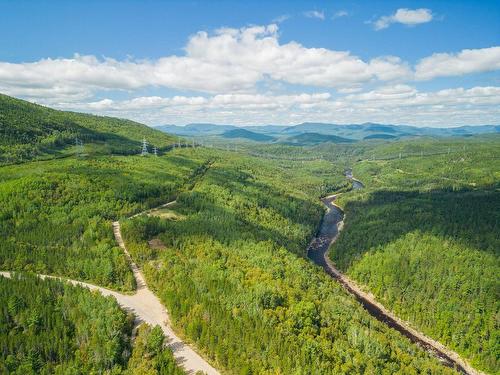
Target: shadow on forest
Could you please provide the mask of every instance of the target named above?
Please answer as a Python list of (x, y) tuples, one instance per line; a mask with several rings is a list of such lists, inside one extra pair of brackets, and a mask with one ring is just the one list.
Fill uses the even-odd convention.
[(306, 250), (296, 246), (297, 240), (293, 235), (284, 233), (278, 229), (273, 229), (246, 218), (247, 211), (242, 207), (225, 207), (212, 201), (210, 196), (207, 193), (191, 192), (188, 199), (182, 199), (178, 208), (179, 212), (189, 217), (186, 220), (178, 221), (170, 225), (167, 231), (172, 238), (180, 238), (184, 236), (209, 236), (215, 241), (228, 245), (243, 241), (271, 241), (292, 251), (300, 255), (304, 255), (301, 251)]
[(291, 207), (300, 207), (308, 213), (315, 210), (319, 213), (323, 214), (323, 208), (319, 201), (310, 201), (290, 195), (284, 187), (280, 189), (266, 183), (259, 181), (248, 172), (224, 169), (213, 169), (210, 174), (210, 178), (209, 182), (227, 189), (234, 195), (242, 197), (250, 202), (255, 202), (261, 208), (265, 208), (270, 207), (280, 215), (289, 219), (297, 224), (310, 224), (311, 220), (311, 215), (301, 215), (301, 211), (294, 212), (295, 215), (291, 216)]
[(460, 191), (434, 190), (429, 192), (389, 191), (378, 191), (371, 193), (368, 201), (349, 201), (345, 206), (346, 219), (344, 229), (333, 249), (332, 254), (335, 260), (341, 268), (346, 269), (351, 265), (353, 260), (371, 249), (388, 244), (410, 232), (417, 230), (437, 236), (452, 239), (456, 242), (500, 256), (500, 241), (498, 237), (500, 221), (500, 192), (492, 190)]
[[(183, 236), (209, 236), (214, 240), (228, 245), (232, 243), (244, 241), (272, 241), (278, 245), (282, 246), (298, 255), (304, 256), (309, 238), (304, 238), (304, 228), (310, 225), (312, 218), (316, 217), (318, 225), (323, 212), (321, 206), (311, 201), (292, 196), (286, 195), (285, 191), (270, 185), (255, 180), (251, 174), (243, 171), (213, 168), (205, 177), (204, 181), (215, 193), (199, 189), (180, 195), (178, 200), (180, 204), (177, 210), (189, 219), (168, 224), (168, 238), (179, 238)], [(259, 213), (261, 209), (271, 209), (277, 216), (285, 219), (298, 226), (288, 232), (281, 230), (277, 222), (262, 222), (262, 220), (271, 220), (275, 219)], [(221, 197), (214, 196), (220, 186)], [(221, 202), (229, 192), (231, 198)]]

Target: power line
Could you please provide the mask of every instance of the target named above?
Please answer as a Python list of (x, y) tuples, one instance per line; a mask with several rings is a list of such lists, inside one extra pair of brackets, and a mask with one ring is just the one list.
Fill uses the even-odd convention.
[(82, 156), (84, 152), (84, 148), (83, 141), (80, 139), (76, 137), (75, 139), (76, 153), (78, 156)]
[(141, 156), (145, 156), (149, 154), (148, 149), (148, 144), (146, 139), (144, 138), (143, 137), (142, 145), (142, 149)]

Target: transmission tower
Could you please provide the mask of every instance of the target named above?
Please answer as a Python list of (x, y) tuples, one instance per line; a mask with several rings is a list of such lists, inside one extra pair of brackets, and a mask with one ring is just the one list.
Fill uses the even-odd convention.
[(75, 138), (75, 142), (76, 150), (77, 155), (80, 156), (84, 153), (84, 148), (83, 141), (78, 138)]
[(148, 144), (145, 138), (143, 138), (142, 145), (142, 149), (141, 156), (145, 156), (148, 155), (149, 151), (148, 153)]

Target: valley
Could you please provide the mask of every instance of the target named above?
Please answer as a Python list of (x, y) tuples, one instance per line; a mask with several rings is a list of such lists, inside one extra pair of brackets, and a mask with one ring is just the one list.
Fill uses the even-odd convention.
[[(335, 204), (336, 194), (322, 198), (321, 200), (326, 207), (326, 212), (322, 220), (320, 228), (317, 235), (311, 242), (307, 251), (307, 256), (341, 284), (344, 288), (356, 298), (371, 315), (407, 337), (412, 341), (430, 352), (436, 356), (444, 363), (448, 366), (456, 369), (465, 374), (483, 374), (472, 367), (466, 362), (456, 353), (450, 350), (440, 343), (426, 336), (422, 333), (412, 328), (410, 324), (401, 320), (379, 303), (374, 296), (370, 292), (366, 292), (352, 280), (338, 270), (329, 257), (328, 254), (330, 247), (336, 240), (344, 224), (344, 212)], [(360, 189), (364, 187), (362, 183), (354, 178), (351, 170), (346, 170), (346, 177), (352, 181), (354, 190)]]
[[(128, 374), (142, 367), (159, 374), (204, 372), (228, 374), (305, 373), (323, 374), (396, 373), (468, 374), (495, 373), (497, 366), (494, 357), (497, 329), (494, 322), (498, 264), (497, 246), (498, 136), (469, 138), (393, 140), (389, 142), (323, 143), (312, 146), (281, 145), (239, 146), (238, 150), (206, 147), (184, 140), (182, 148), (167, 143), (159, 155), (140, 156), (140, 141), (133, 156), (106, 147), (98, 140), (88, 146), (85, 156), (62, 143), (37, 161), (19, 158), (0, 167), (0, 268), (6, 277), (0, 279), (6, 304), (3, 325), (12, 337), (25, 323), (31, 338), (31, 347), (17, 349), (5, 338), (0, 363), (9, 371), (55, 371), (72, 363), (73, 368)], [(60, 316), (57, 309), (47, 311), (45, 320), (28, 320), (35, 310), (25, 297), (19, 301), (7, 291), (14, 284), (27, 283), (49, 295), (52, 287), (79, 291), (82, 301), (100, 295), (116, 310), (116, 319), (102, 311), (102, 324), (121, 324), (121, 341), (102, 355), (106, 362), (42, 350), (36, 340), (47, 321)], [(91, 350), (107, 350), (113, 331), (104, 331)], [(471, 305), (479, 306), (470, 329), (449, 321), (468, 321)], [(86, 302), (73, 303), (74, 314), (85, 314)], [(62, 315), (62, 327), (81, 327)], [(68, 341), (87, 342), (84, 331)], [(65, 158), (56, 157), (59, 152), (69, 153)], [(433, 310), (418, 307), (433, 304)], [(104, 307), (96, 304), (94, 314)]]
[(0, 375), (500, 375), (500, 2), (467, 0), (442, 1), (294, 0), (254, 1), (18, 0), (0, 2), (0, 365)]

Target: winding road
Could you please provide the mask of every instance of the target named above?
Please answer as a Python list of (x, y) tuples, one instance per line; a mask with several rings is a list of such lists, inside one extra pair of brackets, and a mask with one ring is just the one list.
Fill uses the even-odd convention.
[[(345, 216), (342, 210), (334, 203), (337, 195), (332, 195), (321, 199), (327, 209), (322, 221), (320, 229), (317, 235), (311, 242), (307, 250), (308, 257), (322, 268), (342, 285), (373, 316), (390, 327), (396, 330), (437, 357), (446, 365), (468, 375), (484, 375), (484, 373), (473, 368), (455, 352), (411, 327), (409, 323), (401, 320), (377, 301), (373, 295), (364, 291), (352, 280), (338, 270), (328, 256), (329, 247), (336, 239), (343, 226)], [(39, 275), (40, 279), (51, 278), (58, 279), (96, 291), (105, 296), (113, 296), (121, 307), (135, 315), (137, 323), (145, 322), (153, 326), (159, 325), (165, 334), (168, 345), (171, 349), (178, 364), (189, 374), (194, 374), (199, 371), (211, 375), (221, 374), (199, 355), (195, 350), (180, 339), (171, 328), (168, 313), (156, 295), (150, 290), (140, 269), (132, 259), (123, 241), (119, 221), (114, 221), (113, 230), (116, 241), (127, 257), (137, 285), (136, 293), (132, 295), (123, 294), (106, 288), (83, 282), (54, 276)], [(155, 208), (130, 216), (132, 218), (145, 214), (149, 214), (159, 209), (171, 206), (176, 202), (172, 201)], [(352, 181), (354, 190), (362, 188), (363, 184), (352, 176), (352, 172), (346, 171), (346, 177)], [(1, 276), (10, 277), (11, 272), (0, 272)]]
[[(219, 375), (219, 372), (206, 361), (192, 348), (181, 340), (174, 332), (171, 327), (167, 310), (162, 304), (158, 298), (148, 287), (144, 277), (138, 266), (132, 259), (126, 247), (122, 238), (119, 221), (113, 222), (113, 230), (116, 241), (127, 257), (136, 282), (137, 288), (135, 294), (131, 295), (124, 294), (105, 288), (84, 282), (53, 276), (43, 275), (39, 275), (40, 278), (51, 278), (69, 282), (71, 284), (85, 287), (91, 290), (100, 292), (103, 296), (113, 296), (122, 308), (134, 314), (136, 318), (136, 325), (144, 322), (154, 326), (159, 324), (166, 337), (167, 345), (170, 347), (177, 362), (188, 374), (194, 374), (200, 371), (208, 375)], [(167, 207), (175, 203), (175, 200), (156, 208), (157, 209)], [(153, 209), (131, 216), (133, 217), (150, 213)], [(10, 272), (0, 272), (1, 276), (10, 277)]]
[[(380, 321), (399, 332), (416, 344), (435, 355), (444, 365), (451, 367), (465, 374), (472, 375), (484, 375), (484, 373), (477, 370), (471, 366), (455, 352), (411, 327), (409, 323), (400, 319), (378, 302), (372, 294), (366, 292), (352, 280), (338, 270), (328, 256), (328, 251), (332, 243), (334, 243), (343, 227), (345, 216), (341, 208), (334, 204), (337, 194), (320, 199), (327, 209), (322, 221), (318, 234), (311, 242), (307, 250), (308, 257), (315, 263), (322, 267), (329, 275), (335, 279), (373, 316)], [(345, 176), (353, 182), (353, 189), (359, 189), (363, 187), (362, 183), (354, 178), (351, 171), (347, 171)]]
[[(113, 222), (113, 231), (117, 242), (122, 249), (129, 260), (137, 285), (136, 293), (133, 295), (123, 295), (119, 293), (112, 292), (118, 303), (124, 308), (132, 312), (141, 321), (143, 321), (153, 326), (158, 325), (162, 328), (172, 352), (178, 363), (189, 375), (201, 371), (209, 375), (217, 375), (220, 373), (198, 354), (198, 353), (185, 343), (175, 334), (170, 325), (170, 320), (166, 309), (155, 294), (149, 289), (142, 273), (136, 264), (132, 259), (126, 247), (122, 238), (119, 221)], [(176, 202), (173, 201), (159, 207), (166, 207)]]

